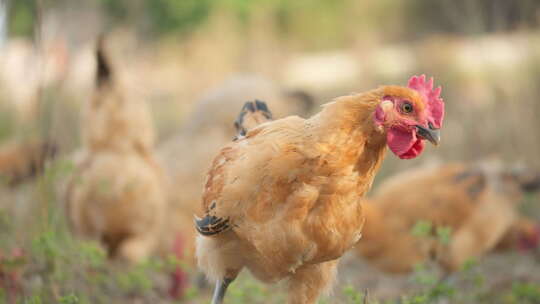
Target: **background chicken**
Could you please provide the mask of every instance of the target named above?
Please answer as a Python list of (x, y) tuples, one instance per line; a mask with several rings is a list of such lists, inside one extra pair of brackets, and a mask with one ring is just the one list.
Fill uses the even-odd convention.
[(14, 141), (5, 143), (0, 146), (0, 177), (11, 186), (12, 186), (41, 174), (45, 166), (46, 161), (53, 158), (56, 155), (57, 149), (56, 145), (52, 141), (36, 140), (31, 140), (27, 141)]
[[(468, 260), (480, 257), (499, 244), (500, 248), (532, 248), (538, 246), (538, 225), (531, 220), (520, 217), (516, 208), (525, 191), (532, 191), (540, 189), (540, 175), (523, 170), (515, 171), (504, 169), (492, 161), (481, 166), (462, 164), (450, 164), (427, 168), (413, 169), (397, 175), (384, 181), (365, 205), (366, 221), (362, 240), (357, 244), (356, 249), (359, 255), (382, 270), (390, 272), (410, 272), (419, 263), (425, 262), (432, 258), (439, 262), (447, 271), (457, 270)], [(421, 221), (432, 224), (427, 237), (412, 234), (412, 229)], [(442, 239), (430, 236), (445, 228), (451, 228), (451, 237), (447, 245)]]
[(219, 86), (207, 92), (197, 102), (184, 127), (185, 132), (193, 134), (203, 133), (211, 129), (216, 132), (220, 132), (230, 139), (230, 135), (234, 130), (230, 122), (236, 118), (238, 109), (242, 107), (246, 101), (256, 98), (267, 101), (275, 116), (279, 118), (294, 114), (303, 116), (309, 114), (313, 110), (314, 102), (314, 98), (305, 91), (297, 89), (286, 89), (267, 79), (254, 75), (244, 74), (235, 76), (225, 82)]
[(68, 215), (75, 231), (84, 236), (100, 240), (106, 247), (111, 257), (120, 257), (132, 262), (138, 262), (145, 258), (155, 249), (161, 235), (166, 206), (165, 181), (160, 170), (153, 157), (153, 128), (148, 109), (143, 102), (122, 87), (105, 57), (102, 43), (100, 43), (97, 52), (96, 92), (84, 109), (83, 126), (83, 134), (84, 142), (81, 161), (78, 165), (67, 190)]
[(439, 97), (440, 88), (433, 90), (433, 81), (426, 82), (423, 76), (410, 78), (409, 87), (387, 86), (361, 94), (342, 97), (326, 105), (320, 113), (306, 120), (294, 116), (264, 124), (248, 132), (245, 137), (224, 147), (214, 161), (207, 178), (203, 196), (204, 217), (196, 221), (197, 229), (201, 235), (198, 239), (197, 254), (199, 265), (216, 283), (213, 303), (221, 303), (227, 287), (245, 266), (260, 280), (268, 282), (289, 278), (289, 303), (315, 303), (322, 291), (330, 286), (335, 273), (338, 258), (359, 239), (364, 220), (362, 209), (359, 199), (367, 192), (384, 157), (387, 144), (400, 159), (414, 158), (423, 151), (423, 138), (438, 143), (438, 130), (442, 124), (444, 105)]

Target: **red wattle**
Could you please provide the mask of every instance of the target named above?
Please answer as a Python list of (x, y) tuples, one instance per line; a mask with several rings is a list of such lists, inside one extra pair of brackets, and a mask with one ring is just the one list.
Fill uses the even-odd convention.
[(402, 159), (409, 159), (417, 157), (423, 150), (424, 146), (423, 141), (417, 138), (415, 132), (401, 128), (392, 128), (388, 131), (387, 138), (387, 143), (391, 151), (397, 156)]

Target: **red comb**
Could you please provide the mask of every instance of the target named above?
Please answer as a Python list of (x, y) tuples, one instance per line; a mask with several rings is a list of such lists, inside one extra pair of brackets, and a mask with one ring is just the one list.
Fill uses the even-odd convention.
[(432, 117), (432, 122), (436, 128), (441, 128), (444, 115), (444, 102), (440, 96), (441, 90), (440, 86), (433, 90), (433, 78), (431, 78), (426, 83), (426, 78), (424, 74), (420, 76), (412, 76), (409, 80), (408, 87), (417, 91), (426, 99), (428, 105), (429, 115), (431, 119)]

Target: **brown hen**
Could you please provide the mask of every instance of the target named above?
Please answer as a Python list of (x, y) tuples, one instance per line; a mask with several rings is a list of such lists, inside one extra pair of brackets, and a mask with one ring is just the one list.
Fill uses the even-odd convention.
[(80, 235), (101, 241), (108, 251), (110, 257), (117, 257), (133, 262), (138, 262), (146, 258), (155, 250), (162, 235), (163, 224), (166, 210), (165, 181), (161, 170), (154, 160), (153, 153), (154, 130), (146, 104), (123, 87), (106, 58), (100, 42), (97, 52), (96, 90), (83, 112), (83, 142), (82, 157), (69, 183), (66, 195), (68, 216), (74, 231)]
[[(479, 166), (456, 163), (433, 167), (408, 170), (384, 181), (370, 199), (364, 203), (366, 222), (362, 239), (355, 248), (359, 255), (381, 270), (396, 273), (403, 273), (413, 271), (415, 265), (434, 258), (447, 271), (455, 271), (468, 260), (480, 257), (494, 248), (498, 243), (500, 248), (521, 246), (522, 241), (538, 242), (538, 232), (530, 220), (519, 217), (516, 206), (525, 190), (532, 191), (540, 187), (540, 176), (530, 175), (523, 172), (512, 172), (498, 168), (493, 163)], [(419, 221), (429, 222), (432, 226), (430, 231), (435, 237), (417, 236), (413, 235), (412, 230)], [(451, 228), (451, 237), (448, 243), (436, 237), (437, 229), (444, 227)]]
[(420, 154), (423, 148), (423, 138), (438, 143), (438, 129), (442, 125), (443, 103), (439, 96), (440, 89), (432, 91), (432, 81), (426, 83), (423, 78), (412, 77), (408, 87), (386, 86), (361, 94), (337, 98), (334, 102), (326, 104), (320, 113), (306, 120), (295, 116), (266, 123), (247, 132), (246, 136), (224, 147), (214, 160), (205, 184), (202, 206), (206, 213), (195, 222), (200, 235), (197, 240), (197, 254), (199, 266), (217, 283), (212, 303), (221, 303), (227, 287), (244, 267), (249, 269), (257, 278), (265, 282), (274, 282), (289, 278), (289, 303), (315, 303), (322, 291), (329, 288), (334, 277), (338, 258), (359, 240), (365, 217), (359, 200), (370, 188), (374, 177), (383, 160), (387, 144), (393, 152), (401, 158), (412, 158)]

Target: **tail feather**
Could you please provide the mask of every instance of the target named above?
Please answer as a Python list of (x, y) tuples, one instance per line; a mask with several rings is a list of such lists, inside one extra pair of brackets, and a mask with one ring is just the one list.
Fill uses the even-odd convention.
[(520, 181), (521, 188), (526, 192), (535, 192), (540, 191), (540, 173), (536, 173)]
[(474, 200), (486, 189), (487, 185), (487, 179), (484, 172), (475, 168), (469, 168), (464, 171), (457, 174), (454, 178), (456, 183), (462, 185), (466, 190), (470, 197)]
[(540, 191), (540, 171), (534, 168), (528, 167), (521, 165), (517, 165), (510, 169), (509, 173), (509, 177), (513, 178), (519, 185), (524, 192), (536, 192)]
[(101, 36), (98, 40), (96, 50), (96, 83), (99, 88), (106, 84), (110, 82), (112, 77), (112, 71), (111, 66), (105, 53), (105, 37)]
[(261, 124), (272, 120), (272, 114), (269, 109), (267, 105), (264, 101), (255, 100), (253, 101), (249, 101), (245, 103), (238, 117), (234, 123), (237, 133), (236, 138), (246, 135), (247, 131)]

